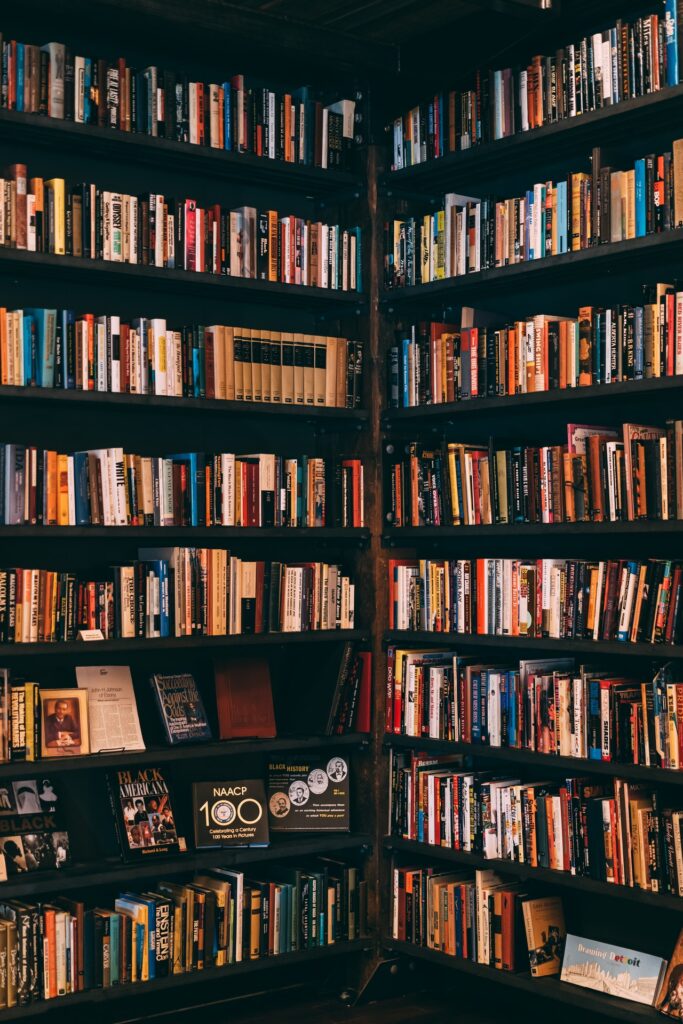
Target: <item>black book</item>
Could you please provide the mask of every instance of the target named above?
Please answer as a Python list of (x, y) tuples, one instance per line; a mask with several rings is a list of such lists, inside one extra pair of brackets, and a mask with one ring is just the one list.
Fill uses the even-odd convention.
[(184, 851), (186, 843), (178, 835), (169, 787), (161, 771), (153, 766), (140, 768), (121, 769), (107, 773), (107, 781), (120, 849), (124, 860), (129, 861), (141, 860), (145, 857), (171, 855)]

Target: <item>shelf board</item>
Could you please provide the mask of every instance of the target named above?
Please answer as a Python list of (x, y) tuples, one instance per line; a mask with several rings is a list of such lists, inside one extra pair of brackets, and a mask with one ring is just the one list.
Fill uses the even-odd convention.
[(69, 153), (88, 158), (97, 157), (121, 163), (155, 165), (163, 164), (165, 168), (197, 176), (217, 177), (226, 182), (237, 182), (300, 193), (313, 197), (332, 196), (336, 193), (361, 196), (365, 186), (357, 176), (343, 171), (289, 163), (256, 156), (250, 153), (239, 153), (135, 133), (131, 133), (28, 113), (0, 110), (0, 132), (5, 141), (49, 148), (52, 153), (68, 147)]
[(385, 642), (407, 647), (413, 644), (442, 646), (447, 645), (455, 648), (494, 649), (525, 652), (530, 657), (532, 652), (545, 650), (568, 655), (581, 653), (646, 657), (669, 660), (683, 657), (683, 645), (639, 643), (630, 643), (615, 641), (596, 641), (580, 639), (565, 639), (478, 635), (424, 631), (390, 630), (384, 633)]
[(370, 947), (370, 940), (361, 938), (356, 940), (339, 942), (334, 944), (256, 960), (246, 960), (239, 963), (155, 979), (146, 982), (134, 983), (103, 988), (96, 988), (46, 1001), (39, 1000), (28, 1005), (2, 1010), (2, 1020), (22, 1020), (27, 1017), (51, 1014), (66, 1016), (70, 1011), (78, 1011), (91, 1005), (117, 1000), (143, 998), (148, 994), (162, 994), (170, 989), (184, 989), (188, 986), (205, 985), (218, 981), (225, 983), (234, 977), (281, 967), (287, 968), (368, 951)]
[(88, 283), (99, 286), (115, 286), (201, 298), (206, 296), (221, 300), (248, 302), (285, 308), (308, 309), (316, 308), (325, 312), (326, 316), (354, 314), (365, 310), (367, 303), (363, 293), (294, 285), (277, 282), (150, 266), (137, 265), (71, 256), (26, 251), (0, 247), (0, 275), (19, 275), (63, 281), (71, 286)]
[(582, 1010), (617, 1019), (625, 1024), (655, 1024), (662, 1019), (652, 1007), (606, 995), (599, 992), (562, 982), (553, 978), (532, 978), (530, 974), (508, 972), (454, 957), (428, 948), (392, 939), (386, 939), (384, 945), (388, 952), (427, 961), (458, 972), (480, 978), (486, 982), (497, 983), (522, 992), (571, 1006), (575, 1010)]
[(470, 181), (476, 185), (501, 177), (501, 170), (508, 174), (527, 168), (542, 179), (544, 165), (555, 165), (559, 160), (583, 151), (596, 144), (607, 145), (612, 141), (620, 142), (632, 132), (664, 125), (683, 111), (683, 83), (648, 95), (627, 100), (620, 103), (495, 141), (479, 145), (401, 170), (386, 172), (379, 181), (383, 189), (419, 191), (429, 194), (443, 190), (461, 190), (457, 187)]
[(504, 762), (510, 768), (519, 765), (533, 766), (542, 771), (554, 770), (564, 772), (622, 778), (654, 784), (683, 786), (683, 771), (610, 761), (600, 761), (589, 759), (545, 754), (520, 748), (496, 747), (480, 744), (443, 740), (386, 733), (384, 737), (384, 746), (402, 749), (410, 749), (435, 753), (458, 753), (485, 760)]
[(41, 759), (31, 762), (12, 761), (0, 764), (0, 779), (13, 779), (46, 773), (51, 776), (74, 772), (111, 770), (123, 764), (172, 764), (183, 762), (240, 757), (256, 754), (270, 755), (275, 752), (334, 749), (361, 749), (369, 746), (368, 734), (352, 733), (339, 736), (288, 736), (265, 739), (240, 739), (170, 746), (149, 746), (143, 751), (117, 751), (81, 756)]
[(33, 896), (42, 897), (47, 894), (104, 886), (118, 887), (135, 885), (139, 879), (163, 878), (221, 866), (231, 867), (296, 857), (302, 859), (322, 854), (359, 850), (372, 847), (371, 837), (365, 834), (330, 833), (316, 836), (288, 836), (283, 840), (274, 839), (273, 844), (266, 848), (237, 848), (217, 850), (199, 850), (173, 856), (156, 856), (132, 864), (105, 858), (96, 864), (71, 865), (58, 871), (32, 873), (13, 876), (5, 882), (0, 883), (0, 893), (10, 898)]
[(19, 658), (52, 655), (88, 656), (95, 652), (122, 654), (135, 651), (153, 651), (193, 649), (198, 650), (248, 646), (252, 647), (340, 642), (350, 640), (365, 641), (369, 638), (367, 631), (359, 629), (349, 630), (321, 630), (295, 633), (291, 632), (283, 633), (244, 634), (221, 636), (198, 636), (155, 638), (109, 639), (85, 643), (77, 641), (50, 643), (3, 644), (0, 656), (0, 661)]
[(292, 422), (309, 426), (314, 426), (320, 423), (329, 424), (336, 429), (341, 426), (349, 425), (360, 430), (369, 418), (368, 410), (281, 404), (163, 396), (12, 386), (0, 386), (0, 404), (16, 402), (52, 406), (59, 410), (71, 406), (86, 411), (89, 406), (96, 406), (98, 413), (105, 409), (120, 409), (127, 412), (154, 411), (168, 411), (177, 414), (189, 413), (243, 418), (279, 417), (283, 422), (291, 418)]
[(184, 541), (210, 541), (269, 540), (288, 541), (365, 543), (371, 534), (368, 528), (335, 528), (329, 527), (309, 528), (265, 527), (196, 527), (170, 526), (166, 527), (102, 526), (42, 526), (38, 525), (18, 526), (0, 525), (0, 541), (7, 540), (13, 542), (41, 539), (89, 539), (96, 540), (129, 538), (133, 540), (160, 540), (164, 538), (178, 538)]
[(386, 851), (470, 866), (474, 869), (491, 869), (529, 881), (535, 880), (587, 893), (596, 896), (606, 896), (666, 910), (683, 911), (683, 899), (677, 896), (650, 892), (635, 888), (598, 881), (591, 878), (539, 867), (535, 868), (528, 865), (502, 859), (490, 859), (478, 854), (455, 850), (420, 842), (388, 837), (383, 844)]
[(516, 395), (479, 398), (453, 403), (436, 404), (397, 409), (385, 409), (382, 414), (382, 423), (385, 429), (395, 429), (421, 420), (436, 421), (445, 426), (453, 426), (456, 421), (481, 415), (487, 418), (493, 413), (509, 415), (540, 412), (546, 413), (555, 410), (566, 418), (566, 405), (594, 404), (602, 406), (605, 402), (626, 400), (633, 401), (657, 399), (660, 395), (665, 398), (672, 392), (683, 391), (683, 375), (636, 381), (628, 381), (570, 389), (555, 390)]
[(670, 231), (619, 242), (609, 243), (582, 250), (448, 278), (414, 286), (384, 289), (380, 297), (381, 305), (389, 313), (414, 307), (436, 309), (447, 304), (453, 306), (471, 300), (472, 305), (485, 303), (487, 289), (495, 285), (496, 295), (508, 290), (519, 294), (519, 290), (554, 286), (563, 288), (592, 279), (597, 274), (603, 275), (619, 271), (628, 266), (642, 267), (644, 260), (652, 263), (672, 260), (673, 256), (683, 257), (683, 227)]
[(389, 545), (398, 547), (425, 542), (446, 542), (449, 546), (454, 542), (467, 543), (474, 539), (487, 539), (502, 538), (506, 539), (583, 537), (587, 538), (635, 537), (653, 534), (674, 534), (683, 533), (683, 520), (639, 520), (631, 522), (583, 522), (544, 524), (540, 523), (519, 523), (473, 526), (404, 527), (385, 529), (382, 540)]

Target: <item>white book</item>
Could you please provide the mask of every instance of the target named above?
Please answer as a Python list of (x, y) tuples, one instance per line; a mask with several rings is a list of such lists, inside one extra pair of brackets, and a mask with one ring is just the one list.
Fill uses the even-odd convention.
[(141, 730), (130, 668), (124, 665), (104, 666), (76, 666), (77, 687), (88, 691), (88, 713), (91, 753), (120, 750), (144, 750), (145, 746)]

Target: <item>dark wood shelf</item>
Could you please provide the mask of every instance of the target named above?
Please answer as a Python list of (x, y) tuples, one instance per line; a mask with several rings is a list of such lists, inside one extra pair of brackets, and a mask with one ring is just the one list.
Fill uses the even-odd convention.
[(350, 640), (366, 641), (368, 637), (367, 631), (359, 629), (349, 630), (321, 630), (296, 633), (292, 632), (278, 633), (244, 634), (221, 636), (198, 636), (154, 638), (108, 639), (100, 641), (82, 642), (78, 641), (47, 643), (2, 644), (0, 661), (28, 657), (63, 655), (89, 655), (96, 652), (100, 653), (125, 654), (135, 651), (151, 651), (202, 649), (210, 650), (227, 647), (295, 645), (345, 641)]
[(96, 540), (129, 538), (133, 540), (157, 540), (176, 538), (186, 541), (209, 541), (270, 540), (287, 541), (363, 543), (369, 541), (370, 531), (366, 528), (301, 527), (212, 527), (170, 526), (166, 527), (128, 526), (44, 526), (37, 525), (18, 526), (0, 525), (0, 541), (16, 542), (24, 540), (49, 539), (87, 539)]
[(510, 766), (529, 765), (545, 772), (550, 770), (575, 774), (586, 774), (629, 779), (648, 783), (670, 786), (683, 786), (683, 771), (617, 762), (545, 754), (520, 748), (496, 747), (480, 744), (434, 739), (426, 737), (419, 738), (389, 733), (384, 736), (384, 746), (402, 749), (411, 749), (433, 753), (460, 753), (477, 758), (505, 763)]
[(591, 878), (551, 869), (532, 866), (502, 859), (489, 859), (480, 854), (465, 852), (396, 837), (387, 837), (383, 844), (386, 851), (470, 866), (474, 869), (491, 869), (530, 881), (535, 880), (587, 893), (596, 896), (606, 896), (659, 908), (665, 910), (683, 911), (683, 899), (677, 896), (650, 892), (638, 888), (598, 881)]
[(387, 938), (384, 944), (386, 950), (391, 953), (400, 954), (416, 959), (428, 961), (464, 974), (475, 976), (486, 982), (497, 983), (535, 996), (571, 1006), (575, 1010), (582, 1010), (617, 1019), (625, 1024), (655, 1024), (662, 1019), (654, 1008), (562, 982), (553, 978), (532, 978), (530, 974), (508, 972), (454, 957), (428, 948)]
[(325, 169), (255, 156), (250, 153), (240, 153), (90, 125), (85, 125), (30, 113), (0, 110), (0, 132), (4, 140), (47, 148), (53, 153), (67, 147), (69, 151), (85, 158), (97, 157), (122, 163), (158, 165), (162, 162), (168, 168), (196, 176), (217, 177), (224, 181), (246, 183), (251, 185), (302, 193), (312, 197), (332, 196), (337, 192), (349, 197), (361, 197), (365, 186), (357, 176), (335, 169)]
[(170, 877), (220, 866), (229, 867), (294, 858), (305, 858), (322, 854), (348, 851), (369, 850), (373, 842), (367, 834), (328, 833), (314, 836), (288, 836), (282, 839), (274, 839), (271, 846), (264, 848), (239, 848), (208, 850), (194, 850), (172, 856), (153, 856), (134, 863), (125, 863), (118, 859), (104, 858), (97, 863), (77, 864), (49, 872), (35, 872), (12, 876), (7, 881), (0, 883), (0, 893), (8, 898), (36, 896), (110, 885), (116, 887), (124, 884), (136, 884), (139, 879)]
[(417, 421), (429, 421), (431, 427), (437, 420), (440, 424), (450, 426), (460, 420), (481, 416), (490, 421), (491, 414), (499, 413), (507, 417), (516, 414), (557, 411), (564, 419), (570, 412), (566, 406), (594, 405), (604, 408), (604, 402), (636, 402), (668, 397), (672, 392), (683, 391), (683, 376), (628, 381), (584, 387), (506, 396), (479, 398), (453, 403), (436, 404), (383, 410), (382, 421), (385, 430), (411, 426)]
[(390, 546), (404, 547), (413, 544), (445, 542), (450, 547), (455, 541), (467, 544), (475, 539), (491, 539), (496, 538), (517, 540), (527, 538), (547, 538), (582, 537), (588, 538), (637, 537), (662, 533), (675, 535), (683, 532), (683, 520), (639, 520), (631, 522), (583, 522), (546, 524), (538, 523), (518, 523), (472, 526), (406, 527), (385, 529), (382, 540)]
[(576, 153), (586, 151), (594, 145), (607, 145), (611, 142), (619, 143), (631, 133), (646, 133), (659, 127), (666, 128), (683, 110), (683, 83), (645, 96), (639, 97), (488, 143), (482, 144), (401, 170), (388, 172), (380, 178), (382, 187), (389, 192), (405, 190), (430, 194), (444, 190), (461, 191), (465, 184), (478, 186), (501, 177), (501, 173), (510, 174), (527, 168), (540, 180), (545, 177), (544, 167), (557, 165), (557, 161), (567, 157), (576, 158)]
[(326, 316), (354, 314), (365, 310), (367, 302), (363, 293), (287, 284), (278, 282), (123, 263), (26, 251), (0, 247), (0, 276), (25, 276), (41, 278), (48, 275), (52, 281), (63, 281), (72, 286), (85, 283), (101, 286), (112, 286), (192, 297), (210, 297), (228, 302), (248, 302), (294, 309), (322, 309)]
[(171, 412), (175, 415), (188, 413), (245, 418), (276, 417), (306, 426), (323, 424), (335, 429), (346, 426), (360, 430), (369, 418), (367, 410), (268, 403), (233, 401), (198, 398), (174, 397), (151, 395), (10, 386), (0, 386), (0, 404), (17, 402), (53, 406), (56, 412), (70, 406), (87, 411), (89, 406), (96, 406), (98, 412), (104, 409), (119, 409), (132, 411)]
[(389, 630), (383, 634), (386, 642), (402, 646), (419, 645), (451, 646), (457, 648), (497, 649), (513, 651), (525, 651), (527, 656), (532, 656), (532, 652), (547, 650), (568, 655), (581, 653), (646, 657), (665, 660), (683, 658), (683, 645), (675, 645), (574, 639), (537, 638), (529, 637), (476, 635), (425, 631)]
[(13, 779), (45, 774), (52, 776), (75, 772), (103, 771), (118, 767), (125, 761), (126, 766), (138, 764), (170, 764), (245, 756), (255, 754), (271, 755), (276, 752), (325, 750), (331, 748), (348, 750), (367, 748), (369, 744), (368, 734), (351, 733), (340, 736), (288, 736), (264, 739), (229, 740), (171, 746), (149, 746), (143, 751), (111, 751), (105, 753), (70, 757), (39, 759), (35, 761), (12, 761), (0, 764), (0, 779)]
[(21, 1020), (28, 1016), (33, 1017), (46, 1014), (63, 1015), (112, 1000), (144, 998), (148, 993), (161, 995), (170, 989), (184, 989), (188, 986), (217, 982), (226, 983), (233, 977), (269, 970), (280, 967), (296, 966), (369, 951), (371, 944), (370, 939), (361, 939), (339, 942), (328, 946), (318, 947), (256, 960), (245, 960), (239, 963), (155, 979), (149, 981), (88, 990), (45, 1001), (41, 1000), (24, 1006), (1, 1010), (3, 1020)]
[(570, 289), (577, 283), (581, 284), (593, 280), (596, 274), (603, 276), (630, 268), (640, 268), (646, 260), (651, 267), (661, 262), (669, 264), (669, 277), (675, 272), (670, 265), (683, 258), (683, 227), (671, 231), (649, 235), (620, 242), (608, 243), (583, 250), (471, 273), (413, 286), (384, 289), (380, 298), (381, 305), (387, 313), (408, 311), (414, 308), (433, 310), (443, 306), (455, 306), (463, 303), (485, 306), (493, 288), (496, 296), (509, 292), (519, 294), (520, 289), (540, 289), (547, 287)]

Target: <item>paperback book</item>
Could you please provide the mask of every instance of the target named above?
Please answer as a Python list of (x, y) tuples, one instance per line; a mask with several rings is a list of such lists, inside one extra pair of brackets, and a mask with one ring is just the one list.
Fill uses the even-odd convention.
[(622, 947), (572, 935), (567, 935), (561, 977), (562, 981), (602, 992), (606, 994), (647, 1005), (653, 1005), (668, 962), (661, 958)]
[(162, 722), (169, 745), (206, 741), (211, 740), (211, 732), (202, 700), (193, 676), (188, 673), (173, 675), (154, 674), (150, 681), (159, 709)]

